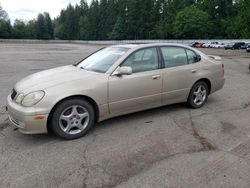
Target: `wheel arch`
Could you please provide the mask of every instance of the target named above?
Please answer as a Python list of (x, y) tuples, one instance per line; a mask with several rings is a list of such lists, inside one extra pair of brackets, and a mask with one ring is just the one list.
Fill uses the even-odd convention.
[(52, 116), (53, 113), (57, 106), (61, 103), (66, 100), (73, 99), (80, 99), (85, 100), (90, 103), (93, 107), (95, 112), (95, 122), (97, 122), (99, 117), (99, 109), (97, 104), (95, 100), (88, 96), (84, 95), (72, 95), (74, 96), (69, 96), (62, 99), (57, 102), (50, 111), (47, 122), (47, 128), (48, 132), (49, 132), (53, 131), (51, 129), (50, 123)]
[(196, 83), (197, 83), (201, 81), (205, 82), (207, 84), (209, 91), (208, 92), (209, 96), (211, 94), (212, 84), (211, 86), (211, 81), (207, 78), (202, 78), (198, 80), (193, 84), (192, 88)]

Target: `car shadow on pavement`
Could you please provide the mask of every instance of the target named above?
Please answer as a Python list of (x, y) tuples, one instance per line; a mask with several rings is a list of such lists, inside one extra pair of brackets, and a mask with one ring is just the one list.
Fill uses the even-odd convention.
[(106, 120), (96, 124), (90, 131), (90, 133), (98, 134), (99, 131), (104, 129), (117, 126), (122, 125), (125, 123), (129, 126), (134, 126), (132, 125), (136, 123), (143, 124), (149, 124), (153, 123), (163, 117), (164, 118), (177, 118), (185, 114), (189, 114), (190, 110), (195, 111), (199, 114), (209, 113), (213, 112), (213, 109), (209, 106), (217, 105), (215, 104), (219, 101), (216, 97), (210, 96), (205, 106), (199, 109), (192, 109), (188, 107), (186, 103), (181, 103), (163, 106), (152, 109), (142, 111), (129, 114), (116, 117)]
[(181, 104), (176, 104), (165, 106), (147, 110), (142, 111), (129, 114), (116, 117), (106, 120), (102, 121), (104, 122), (97, 123), (91, 131), (91, 132), (108, 127), (112, 126), (116, 126), (125, 123), (123, 122), (128, 122), (129, 119), (131, 124), (132, 123), (131, 120), (137, 122), (142, 122), (146, 124), (152, 123), (155, 119), (156, 118), (164, 116), (168, 114), (172, 114), (182, 110), (188, 109), (188, 108), (185, 103), (179, 103)]

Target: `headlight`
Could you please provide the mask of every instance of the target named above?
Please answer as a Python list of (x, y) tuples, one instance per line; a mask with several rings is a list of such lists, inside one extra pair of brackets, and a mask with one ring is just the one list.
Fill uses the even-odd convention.
[(22, 105), (28, 107), (32, 106), (36, 104), (44, 97), (45, 93), (44, 91), (35, 91), (37, 92), (33, 92), (28, 94), (24, 96), (21, 102)]
[(24, 94), (22, 93), (20, 93), (16, 98), (15, 100), (17, 104), (21, 104), (22, 101), (24, 97)]

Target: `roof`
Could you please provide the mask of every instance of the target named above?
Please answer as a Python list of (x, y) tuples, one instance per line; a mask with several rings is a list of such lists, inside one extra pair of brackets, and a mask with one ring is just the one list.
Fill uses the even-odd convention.
[(113, 47), (120, 47), (129, 48), (129, 49), (134, 51), (139, 49), (149, 47), (164, 46), (169, 46), (182, 47), (190, 49), (200, 54), (201, 55), (205, 55), (200, 51), (187, 45), (175, 43), (150, 43), (148, 44), (127, 44), (117, 45), (113, 45)]
[(121, 45), (112, 45), (115, 47), (120, 47), (132, 49), (133, 48), (138, 47), (138, 45), (136, 44), (123, 44)]
[(121, 47), (133, 49), (134, 48), (141, 48), (146, 47), (157, 46), (161, 46), (165, 45), (174, 46), (187, 47), (187, 45), (180, 44), (176, 43), (150, 43), (146, 44), (127, 44), (115, 45), (112, 46), (116, 47)]

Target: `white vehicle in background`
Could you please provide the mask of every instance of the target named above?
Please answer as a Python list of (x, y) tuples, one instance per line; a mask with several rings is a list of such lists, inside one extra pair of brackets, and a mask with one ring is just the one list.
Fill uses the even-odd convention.
[(213, 44), (213, 48), (223, 48), (229, 43), (219, 43), (214, 45)]
[(209, 48), (211, 44), (210, 42), (207, 42), (203, 44), (203, 48)]
[(208, 42), (204, 44), (203, 47), (206, 48), (213, 48), (213, 46), (218, 44), (218, 42)]
[(212, 43), (210, 47), (213, 48), (218, 48), (216, 47), (220, 44), (218, 43), (214, 43), (213, 45)]

